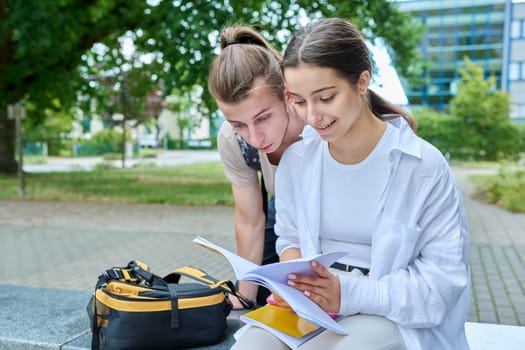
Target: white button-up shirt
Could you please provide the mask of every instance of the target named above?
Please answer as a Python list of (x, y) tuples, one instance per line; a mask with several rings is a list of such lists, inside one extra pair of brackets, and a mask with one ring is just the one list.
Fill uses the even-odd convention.
[[(470, 281), (468, 232), (462, 199), (449, 166), (442, 154), (433, 146), (415, 135), (402, 117), (389, 121), (395, 127), (394, 146), (390, 151), (390, 174), (377, 211), (376, 227), (372, 234), (371, 255), (371, 266), (369, 278), (356, 277), (347, 275), (340, 276), (341, 288), (340, 314), (347, 315), (359, 313), (383, 316), (396, 323), (403, 337), (407, 349), (469, 349), (464, 328), (470, 304)], [(276, 174), (276, 216), (277, 251), (279, 255), (286, 249), (294, 247), (300, 249), (303, 257), (320, 253), (319, 235), (321, 183), (322, 139), (314, 137), (296, 143), (289, 147), (282, 158)]]

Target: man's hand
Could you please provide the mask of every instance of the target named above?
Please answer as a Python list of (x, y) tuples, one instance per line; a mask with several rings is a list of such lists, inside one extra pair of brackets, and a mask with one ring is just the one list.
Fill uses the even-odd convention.
[[(247, 299), (253, 301), (255, 304), (256, 297), (257, 295), (258, 285), (247, 281), (241, 280), (239, 282), (238, 289), (239, 293), (243, 295)], [(246, 308), (235, 295), (229, 294), (229, 298), (232, 303), (234, 310), (241, 310)]]
[(231, 302), (233, 306), (233, 310), (241, 310), (245, 308), (245, 307), (235, 295), (229, 294), (229, 299)]

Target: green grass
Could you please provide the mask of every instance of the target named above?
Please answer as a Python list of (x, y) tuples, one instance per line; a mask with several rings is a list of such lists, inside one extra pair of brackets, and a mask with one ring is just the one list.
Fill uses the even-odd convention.
[[(25, 175), (25, 198), (37, 200), (76, 201), (91, 201), (129, 203), (158, 203), (180, 205), (201, 205), (208, 206), (223, 205), (232, 206), (233, 202), (230, 185), (223, 173), (222, 163), (218, 162), (213, 162), (174, 167), (165, 167), (122, 169), (107, 169), (103, 170), (50, 173), (31, 173)], [(20, 198), (18, 192), (19, 183), (17, 176), (10, 176), (0, 175), (0, 198), (5, 199)]]
[[(213, 162), (173, 167), (144, 166), (131, 169), (100, 168), (91, 172), (82, 171), (51, 173), (31, 173), (25, 175), (25, 198), (36, 200), (112, 202), (123, 203), (157, 203), (179, 205), (194, 205), (213, 206), (220, 205), (233, 206), (233, 201), (230, 184), (223, 174), (223, 168), (221, 162)], [(470, 177), (476, 187), (474, 197), (481, 201), (497, 205), (507, 210), (518, 212), (525, 212), (525, 171), (516, 166), (501, 166), (496, 175), (476, 175)], [(8, 176), (0, 174), (0, 199), (20, 199), (18, 189), (19, 184), (17, 176)], [(494, 164), (471, 163), (460, 166), (480, 167), (495, 166)]]
[(495, 175), (474, 175), (469, 177), (475, 185), (475, 190), (473, 197), (480, 201), (496, 205), (504, 209), (514, 212), (525, 213), (525, 170), (514, 167), (501, 167)]
[(525, 213), (525, 172), (522, 165), (515, 161), (451, 161), (451, 165), (467, 168), (488, 168), (496, 170), (494, 175), (472, 175), (468, 177), (475, 185), (473, 196), (476, 200), (495, 205), (512, 212)]

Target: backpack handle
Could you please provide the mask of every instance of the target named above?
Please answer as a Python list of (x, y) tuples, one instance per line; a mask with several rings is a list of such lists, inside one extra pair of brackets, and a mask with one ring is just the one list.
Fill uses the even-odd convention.
[(215, 287), (219, 287), (224, 290), (224, 291), (237, 297), (245, 309), (253, 309), (255, 306), (254, 302), (250, 300), (243, 295), (238, 291), (233, 283), (229, 280), (219, 280), (211, 276), (204, 271), (200, 269), (193, 267), (189, 266), (185, 266), (172, 271), (167, 275), (163, 278), (166, 282), (171, 283), (179, 283), (180, 277), (185, 276), (198, 281), (206, 284), (213, 288)]

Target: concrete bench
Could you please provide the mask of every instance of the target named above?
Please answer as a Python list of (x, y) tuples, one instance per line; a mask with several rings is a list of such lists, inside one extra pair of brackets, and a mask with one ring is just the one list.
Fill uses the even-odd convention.
[[(88, 350), (91, 346), (91, 336), (86, 308), (91, 293), (69, 290), (38, 288), (7, 285), (0, 285), (0, 349), (19, 350), (33, 349), (42, 350), (48, 349), (77, 350)], [(496, 349), (515, 350), (525, 350), (525, 327), (467, 322), (466, 326), (467, 336), (472, 350), (492, 350)], [(222, 350), (230, 348), (234, 341), (233, 334), (240, 326), (239, 312), (233, 312), (228, 319), (228, 328), (223, 342), (213, 346), (202, 347), (196, 349)]]
[[(86, 292), (57, 289), (40, 288), (6, 285), (0, 285), (0, 350), (26, 350), (30, 349), (41, 350), (49, 349), (72, 350), (86, 350), (91, 349), (91, 335), (86, 308), (91, 294)], [(240, 326), (237, 312), (232, 312), (228, 320), (228, 327), (223, 342), (213, 346), (201, 347), (195, 349), (222, 350), (229, 349), (234, 342), (233, 334)]]
[(483, 323), (467, 322), (465, 326), (468, 340), (471, 350), (525, 350), (525, 327), (505, 325)]

